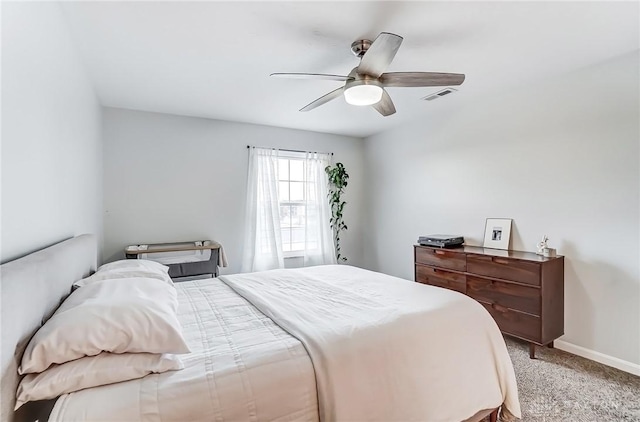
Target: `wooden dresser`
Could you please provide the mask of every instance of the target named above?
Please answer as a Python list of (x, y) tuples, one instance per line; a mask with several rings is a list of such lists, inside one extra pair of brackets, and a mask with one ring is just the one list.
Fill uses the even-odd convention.
[(492, 316), (503, 333), (530, 342), (530, 358), (535, 358), (535, 345), (553, 347), (553, 341), (564, 334), (564, 256), (544, 257), (530, 252), (506, 251), (468, 246), (452, 249), (442, 249), (425, 246), (414, 245), (415, 281), (461, 292), (471, 297), (483, 305)]

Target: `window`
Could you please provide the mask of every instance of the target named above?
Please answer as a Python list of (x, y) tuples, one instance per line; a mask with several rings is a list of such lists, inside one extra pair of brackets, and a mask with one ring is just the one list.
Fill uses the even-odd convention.
[(330, 163), (330, 154), (313, 152), (302, 153), (265, 148), (251, 147), (249, 151), (249, 158), (246, 212), (246, 227), (242, 266), (242, 272), (259, 271), (284, 267), (284, 257), (302, 257), (299, 265), (306, 266), (336, 263), (332, 232), (330, 226), (331, 211), (327, 197), (328, 193), (325, 169)]
[(278, 158), (278, 184), (279, 206), (282, 246), (285, 257), (300, 256), (306, 249), (317, 247), (316, 230), (308, 230), (308, 213), (312, 212), (315, 202), (311, 203), (315, 197), (314, 184), (307, 179), (307, 164), (304, 157), (297, 157), (293, 154)]

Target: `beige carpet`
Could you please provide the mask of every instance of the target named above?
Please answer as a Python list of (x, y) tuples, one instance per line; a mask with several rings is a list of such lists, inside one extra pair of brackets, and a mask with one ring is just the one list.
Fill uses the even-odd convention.
[(593, 422), (616, 421), (640, 421), (640, 377), (555, 349), (543, 348), (536, 348), (536, 360), (529, 360), (528, 344), (506, 337), (506, 341), (516, 374), (523, 417), (522, 422)]

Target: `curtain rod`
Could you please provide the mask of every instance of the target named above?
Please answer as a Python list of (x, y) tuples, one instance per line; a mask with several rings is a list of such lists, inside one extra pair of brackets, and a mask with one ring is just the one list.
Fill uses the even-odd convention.
[[(318, 153), (320, 152), (314, 151), (309, 151), (297, 150), (278, 148), (273, 148), (257, 147), (259, 148), (277, 150), (279, 150), (287, 152), (306, 153)], [(247, 148), (256, 148), (255, 146), (247, 145)], [(331, 151), (331, 153), (327, 153), (333, 156), (334, 155)]]

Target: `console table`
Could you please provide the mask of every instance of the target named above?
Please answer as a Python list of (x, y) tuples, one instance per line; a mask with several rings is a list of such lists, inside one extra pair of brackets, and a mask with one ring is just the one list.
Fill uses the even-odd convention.
[(450, 249), (443, 249), (426, 246), (414, 245), (415, 281), (461, 292), (481, 303), (493, 317), (500, 329), (504, 334), (528, 341), (530, 345), (530, 358), (535, 358), (535, 345), (553, 347), (553, 341), (564, 334), (564, 256), (544, 257), (531, 252), (507, 251), (469, 246)]

